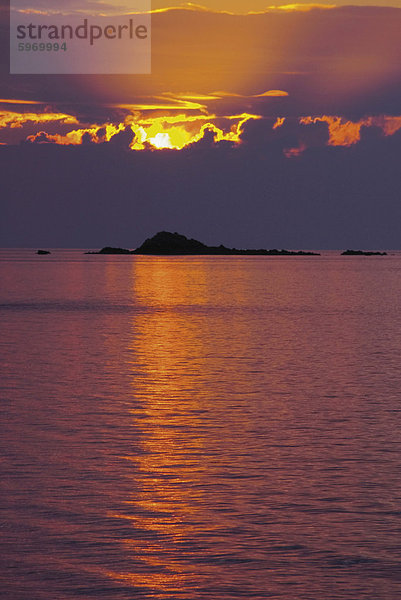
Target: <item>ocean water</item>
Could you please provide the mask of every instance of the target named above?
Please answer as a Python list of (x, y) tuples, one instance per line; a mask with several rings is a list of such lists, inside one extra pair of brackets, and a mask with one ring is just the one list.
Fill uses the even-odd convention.
[(50, 256), (36, 256), (33, 250), (4, 250), (0, 252), (1, 464), (1, 545), (0, 596), (6, 600), (143, 600), (232, 600), (236, 599), (331, 600), (399, 600), (401, 596), (401, 481), (400, 477), (401, 337), (401, 254), (379, 257), (343, 257), (331, 252), (319, 257), (179, 257), (85, 256), (82, 251), (55, 250)]

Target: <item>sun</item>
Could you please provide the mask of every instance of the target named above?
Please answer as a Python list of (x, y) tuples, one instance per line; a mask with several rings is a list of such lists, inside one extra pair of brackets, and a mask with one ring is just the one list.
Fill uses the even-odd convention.
[(149, 138), (149, 140), (148, 140), (155, 148), (160, 149), (167, 149), (165, 148), (173, 149), (174, 147), (171, 141), (170, 137), (168, 133), (158, 133), (153, 137)]

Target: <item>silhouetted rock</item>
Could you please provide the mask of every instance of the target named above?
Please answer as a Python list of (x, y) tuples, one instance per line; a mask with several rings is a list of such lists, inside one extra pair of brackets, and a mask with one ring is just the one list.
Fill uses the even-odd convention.
[(183, 235), (162, 231), (151, 238), (147, 238), (143, 244), (133, 252), (136, 254), (167, 255), (180, 255), (203, 254), (207, 253), (208, 248), (205, 244), (193, 239), (189, 239)]
[(341, 253), (342, 256), (387, 256), (387, 252), (370, 251), (354, 250), (349, 250), (349, 249)]
[(144, 243), (138, 248), (132, 252), (133, 254), (150, 255), (261, 255), (284, 256), (300, 256), (319, 255), (318, 253), (301, 251), (254, 249), (243, 250), (234, 248), (228, 248), (223, 245), (217, 246), (208, 246), (194, 239), (188, 239), (185, 235), (163, 231), (150, 238), (146, 239)]
[(109, 254), (115, 255), (119, 255), (124, 254), (124, 255), (133, 253), (130, 250), (122, 248), (109, 247), (105, 247), (100, 250), (100, 251), (97, 252), (89, 251), (84, 254), (104, 254), (111, 255)]
[(51, 254), (51, 252), (46, 250), (40, 250), (40, 248), (37, 252), (38, 255), (47, 255)]
[(319, 256), (319, 253), (304, 251), (294, 251), (273, 249), (269, 250), (263, 249), (245, 249), (228, 248), (223, 245), (215, 246), (208, 246), (197, 240), (188, 238), (181, 234), (162, 231), (151, 238), (147, 238), (141, 246), (134, 250), (130, 250), (122, 248), (106, 247), (97, 252), (91, 251), (86, 252), (85, 254), (114, 254), (160, 255), (255, 255), (278, 256)]

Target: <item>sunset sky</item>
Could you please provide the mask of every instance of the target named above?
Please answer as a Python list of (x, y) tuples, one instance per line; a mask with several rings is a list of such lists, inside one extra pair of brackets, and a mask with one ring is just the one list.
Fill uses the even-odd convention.
[[(400, 208), (401, 66), (401, 3), (359, 2), (359, 6), (324, 3), (269, 6), (261, 1), (209, 1), (173, 9), (168, 1), (152, 1), (152, 75), (9, 75), (8, 48), (8, 13), (2, 12), (2, 54), (0, 116), (0, 163), (2, 167), (2, 216), (0, 228), (1, 246), (80, 246), (122, 245), (133, 247), (160, 229), (170, 229), (213, 243), (251, 247), (338, 248), (351, 246), (401, 248)], [(123, 2), (101, 2), (104, 13), (129, 13), (133, 4)], [(64, 2), (67, 11), (89, 14), (96, 2)], [(47, 0), (37, 0), (34, 9), (46, 12), (53, 4)], [(34, 5), (28, 0), (21, 0), (19, 6), (29, 10)]]

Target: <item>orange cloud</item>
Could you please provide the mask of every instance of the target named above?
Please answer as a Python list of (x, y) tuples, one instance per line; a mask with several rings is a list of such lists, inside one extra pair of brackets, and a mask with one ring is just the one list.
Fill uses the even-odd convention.
[(385, 116), (381, 117), (374, 117), (375, 124), (381, 127), (383, 131), (386, 136), (392, 135), (398, 131), (401, 127), (401, 116)]
[(7, 111), (0, 111), (0, 128), (10, 127), (11, 128), (17, 128), (22, 127), (23, 124), (30, 122), (39, 124), (40, 123), (53, 122), (60, 121), (67, 124), (77, 124), (78, 122), (75, 116), (59, 113), (19, 113)]
[[(158, 111), (162, 110), (166, 111), (179, 110), (193, 111), (192, 110), (203, 112), (206, 110), (206, 105), (193, 101), (201, 99), (199, 98), (191, 97), (191, 95), (176, 95), (168, 93), (165, 93), (160, 96), (152, 98), (149, 102), (144, 101), (133, 104), (112, 104), (111, 107), (124, 109), (131, 112), (138, 111)], [(211, 96), (202, 96), (202, 100), (212, 100), (216, 98)]]
[(207, 97), (211, 99), (233, 98), (252, 98), (275, 97), (284, 97), (289, 95), (288, 92), (281, 90), (268, 90), (259, 94), (245, 95), (237, 93), (231, 92), (227, 92), (223, 91), (215, 92), (211, 96)]
[(328, 145), (337, 146), (349, 146), (359, 141), (360, 139), (360, 130), (364, 122), (360, 121), (359, 122), (345, 121), (340, 117), (336, 117), (323, 115), (322, 117), (303, 117), (298, 121), (302, 124), (308, 125), (320, 122), (325, 122), (328, 124), (329, 136)]
[(170, 11), (181, 11), (183, 10), (201, 12), (219, 12), (201, 5), (189, 2), (185, 2), (178, 6), (174, 6), (154, 9), (150, 11), (153, 14), (162, 13)]
[(39, 105), (43, 104), (42, 102), (29, 100), (11, 99), (0, 99), (0, 105), (2, 104), (6, 104), (6, 105), (10, 104), (35, 105)]
[(252, 97), (256, 98), (269, 97), (284, 97), (289, 95), (288, 92), (281, 90), (270, 90), (263, 93), (251, 96)]
[(297, 147), (289, 148), (284, 150), (284, 155), (288, 158), (294, 158), (299, 156), (305, 151), (307, 147), (304, 143), (302, 143)]
[(385, 135), (392, 135), (398, 131), (401, 127), (401, 117), (384, 116), (374, 117), (367, 117), (355, 122), (349, 120), (345, 120), (338, 116), (330, 116), (324, 115), (320, 117), (303, 117), (298, 121), (302, 124), (308, 125), (319, 122), (326, 122), (328, 125), (329, 136), (328, 145), (335, 146), (350, 146), (360, 141), (360, 136), (361, 128), (373, 126), (381, 128)]
[(273, 126), (273, 129), (276, 129), (280, 127), (284, 124), (286, 118), (284, 117), (277, 117), (277, 118)]
[(198, 111), (207, 113), (207, 103), (214, 102), (228, 98), (249, 99), (254, 98), (281, 97), (285, 97), (289, 95), (285, 90), (268, 90), (260, 94), (246, 95), (232, 92), (220, 91), (213, 92), (209, 94), (200, 94), (187, 92), (183, 93), (176, 93), (166, 92), (158, 96), (152, 97), (148, 103), (144, 100), (135, 104), (117, 104), (112, 106), (119, 108), (127, 109), (132, 111), (137, 110), (143, 111), (152, 110), (175, 110)]

